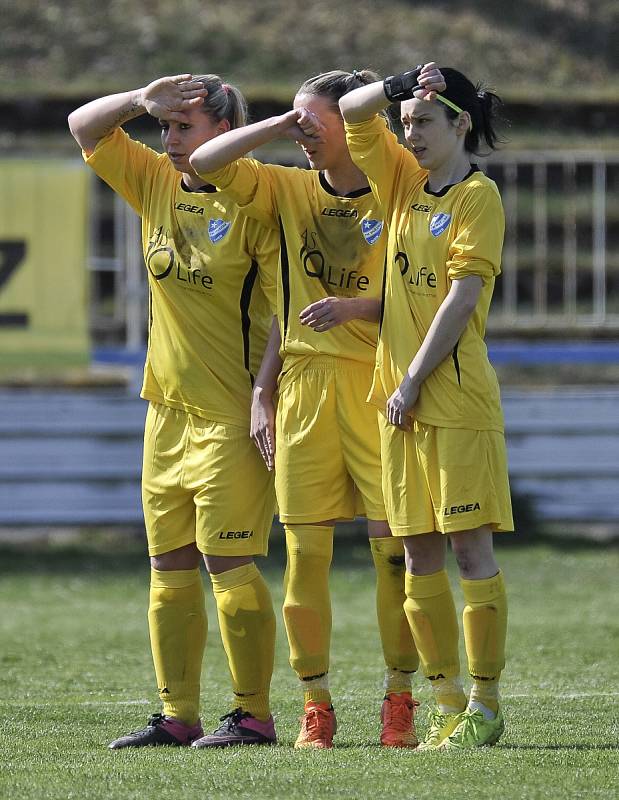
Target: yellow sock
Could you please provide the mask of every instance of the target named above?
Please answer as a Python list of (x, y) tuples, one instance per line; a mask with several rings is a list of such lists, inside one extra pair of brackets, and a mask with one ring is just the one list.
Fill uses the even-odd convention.
[(417, 647), (424, 675), (432, 681), (437, 701), (440, 707), (444, 709), (448, 708), (460, 711), (466, 706), (466, 699), (459, 682), (454, 680), (459, 675), (460, 667), (458, 649), (459, 630), (454, 602), (446, 571), (442, 570), (432, 574), (420, 576), (406, 573), (405, 579), (406, 595), (405, 610)]
[(188, 725), (195, 725), (199, 716), (200, 674), (207, 633), (207, 620), (200, 569), (165, 571), (151, 569), (150, 598), (148, 616), (151, 646), (160, 698), (163, 703), (163, 713), (180, 720)]
[(404, 609), (404, 603), (406, 599), (405, 584), (404, 548), (401, 538), (391, 537), (371, 537), (369, 541), (376, 572), (376, 605), (378, 624), (386, 667), (385, 687), (386, 693), (410, 691), (410, 674), (416, 671), (419, 665), (419, 658)]
[(217, 608), (220, 631), (232, 678), (235, 706), (263, 721), (270, 717), (269, 693), (274, 661), (275, 633), (275, 619), (270, 592), (256, 565), (252, 563), (210, 576)]
[(301, 680), (310, 679), (304, 687), (305, 701), (312, 700), (316, 702), (331, 702), (331, 696), (325, 680), (321, 680), (328, 672), (331, 629), (331, 607), (329, 589), (329, 573), (333, 549), (333, 526), (296, 525), (286, 525), (287, 564), (284, 582), (285, 594), (283, 613), (290, 649), (290, 664)]
[(481, 703), (496, 713), (498, 709), (498, 681), (505, 662), (505, 644), (507, 625), (507, 602), (503, 576), (500, 570), (496, 575), (488, 579), (476, 580), (460, 579), (465, 601), (463, 616), (464, 635), (467, 654), (469, 671), (475, 682), (470, 701)]

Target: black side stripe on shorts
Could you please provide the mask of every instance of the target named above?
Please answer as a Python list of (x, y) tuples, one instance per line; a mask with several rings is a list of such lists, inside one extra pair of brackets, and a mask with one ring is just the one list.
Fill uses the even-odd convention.
[(379, 322), (379, 335), (381, 334), (384, 316), (385, 302), (386, 287), (387, 271), (387, 255), (385, 254), (383, 273), (382, 285), (381, 292), (381, 300)]
[(457, 376), (459, 386), (461, 386), (461, 380), (459, 360), (458, 356), (458, 352), (459, 340), (455, 346), (452, 352), (452, 357)]
[(290, 271), (286, 240), (282, 220), (279, 216), (280, 238), (280, 254), (281, 270), (280, 268), (283, 299), (283, 331), (282, 344), (285, 344), (288, 329), (288, 325), (290, 301)]
[(244, 364), (245, 368), (249, 374), (251, 386), (254, 387), (254, 376), (251, 372), (250, 367), (250, 334), (251, 320), (249, 312), (249, 308), (253, 289), (258, 272), (258, 263), (254, 260), (252, 260), (251, 266), (244, 280), (241, 294), (240, 303), (241, 320), (243, 344), (244, 360)]

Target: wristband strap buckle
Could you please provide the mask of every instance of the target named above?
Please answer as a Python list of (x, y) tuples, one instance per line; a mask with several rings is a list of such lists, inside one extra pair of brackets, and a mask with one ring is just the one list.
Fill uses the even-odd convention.
[(417, 83), (417, 81), (423, 65), (419, 65), (413, 70), (387, 77), (383, 83), (384, 91), (387, 98), (392, 102), (397, 102), (413, 98), (414, 92), (422, 88)]

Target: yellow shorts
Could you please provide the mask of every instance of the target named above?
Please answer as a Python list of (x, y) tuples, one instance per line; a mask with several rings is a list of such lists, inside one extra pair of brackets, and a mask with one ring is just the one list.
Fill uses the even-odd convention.
[(146, 417), (142, 481), (142, 496), (149, 551), (151, 556), (168, 552), (195, 541), (201, 552), (210, 555), (266, 555), (275, 506), (273, 476), (266, 468), (246, 428), (218, 423), (151, 401)]
[(512, 531), (513, 525), (504, 434), (498, 432), (436, 427), (415, 421), (412, 432), (404, 432), (389, 424), (381, 413), (379, 420), (383, 469), (383, 488), (388, 519), (393, 535), (407, 536), (431, 532), (453, 533), (490, 525), (496, 531)]
[(386, 520), (381, 484), (380, 443), (376, 409), (365, 402), (372, 378), (373, 366), (338, 358), (316, 357), (310, 359), (303, 369), (293, 369), (284, 373), (280, 382), (276, 426), (275, 479), (280, 521), (291, 523), (310, 523), (333, 519), (350, 519), (359, 514), (374, 520)]

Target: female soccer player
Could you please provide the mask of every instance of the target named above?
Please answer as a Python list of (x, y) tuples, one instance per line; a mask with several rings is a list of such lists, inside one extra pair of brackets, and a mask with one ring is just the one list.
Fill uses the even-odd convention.
[[(163, 714), (152, 715), (145, 728), (112, 741), (110, 749), (163, 744), (205, 746), (275, 743), (276, 737), (269, 705), (269, 687), (273, 667), (275, 623), (270, 593), (252, 557), (265, 554), (274, 511), (272, 478), (247, 436), (253, 377), (259, 366), (272, 317), (258, 278), (274, 273), (278, 247), (277, 236), (239, 212), (231, 197), (198, 178), (188, 159), (198, 145), (245, 122), (245, 100), (239, 91), (214, 75), (162, 77), (141, 89), (98, 99), (74, 111), (69, 118), (70, 130), (83, 151), (86, 162), (142, 216), (142, 240), (149, 285), (149, 339), (142, 394), (149, 402), (145, 431), (142, 492), (151, 568), (150, 602), (148, 616), (152, 651)], [(200, 673), (208, 626), (199, 566), (202, 553), (211, 578), (222, 637), (232, 677), (235, 707), (213, 734), (205, 737), (199, 718)], [(120, 125), (146, 112), (159, 120), (164, 156), (129, 138)]]
[[(492, 149), (497, 141), (494, 124), (497, 96), (476, 88), (460, 71), (429, 65), (358, 89), (340, 99), (352, 159), (366, 173), (389, 227), (384, 303), (376, 367), (370, 400), (384, 411), (379, 420), (386, 511), (393, 534), (404, 538), (407, 564), (405, 609), (425, 673), (432, 683), (438, 707), (422, 749), (467, 748), (496, 743), (505, 726), (498, 700), (498, 683), (504, 660), (507, 608), (503, 577), (493, 556), (492, 533), (513, 529), (499, 388), (482, 339), (495, 279), (499, 272), (505, 218), (497, 188), (470, 160), (483, 143)], [(458, 628), (453, 599), (444, 567), (447, 533), (459, 567), (464, 598), (464, 637), (473, 685), (468, 705), (459, 675)], [(377, 114), (399, 99), (407, 148), (401, 146)]]
[[(328, 581), (335, 521), (352, 518), (359, 509), (367, 515), (370, 541), (377, 572), (377, 610), (386, 668), (381, 740), (384, 746), (415, 747), (410, 676), (419, 663), (403, 610), (404, 590), (403, 547), (389, 532), (382, 499), (377, 414), (364, 402), (371, 382), (377, 336), (377, 320), (387, 233), (364, 174), (350, 160), (338, 100), (343, 94), (376, 78), (373, 74), (332, 71), (307, 80), (298, 91), (292, 111), (227, 133), (196, 149), (190, 161), (197, 172), (236, 199), (243, 211), (279, 232), (281, 247), (277, 292), (278, 325), (274, 325), (267, 352), (254, 389), (253, 436), (271, 467), (275, 458), (275, 477), (280, 517), (285, 526), (288, 562), (285, 580), (284, 618), (290, 646), (290, 662), (304, 686), (305, 713), (296, 747), (331, 748), (336, 725), (328, 682), (331, 618)], [(241, 156), (250, 150), (281, 136), (302, 142), (311, 170), (268, 165)], [(280, 369), (277, 415), (277, 448), (274, 448), (273, 398)], [(304, 129), (313, 129), (320, 118), (321, 137), (304, 135)]]

